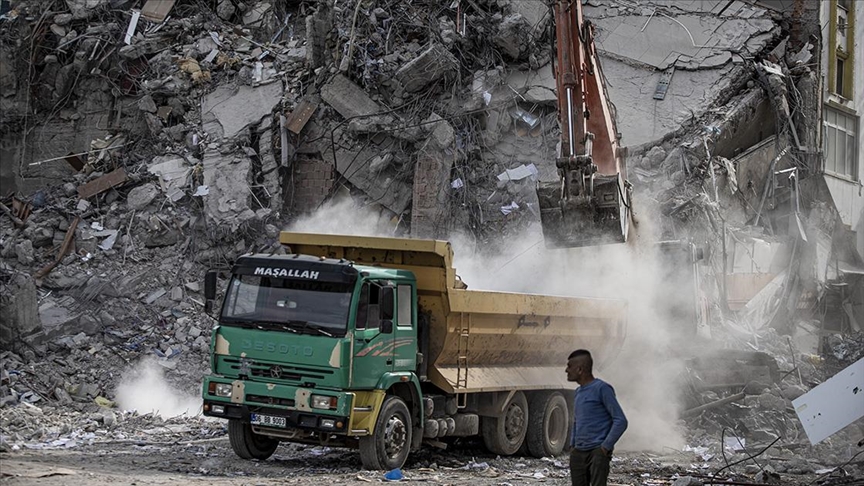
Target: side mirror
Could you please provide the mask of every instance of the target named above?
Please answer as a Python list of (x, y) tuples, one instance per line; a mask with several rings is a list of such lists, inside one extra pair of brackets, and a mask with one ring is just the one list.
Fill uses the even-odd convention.
[(213, 303), (216, 297), (216, 290), (218, 273), (215, 271), (208, 271), (205, 275), (204, 289), (205, 305), (205, 312), (209, 314), (213, 309)]
[(388, 319), (389, 320), (382, 320), (380, 323), (380, 332), (383, 334), (392, 334), (393, 332), (393, 321)]

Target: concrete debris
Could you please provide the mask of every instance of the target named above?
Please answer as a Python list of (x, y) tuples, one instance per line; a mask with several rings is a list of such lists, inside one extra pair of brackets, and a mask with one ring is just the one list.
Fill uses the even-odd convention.
[(414, 59), (402, 66), (396, 73), (397, 80), (401, 83), (404, 90), (410, 93), (419, 91), (429, 84), (454, 74), (457, 70), (459, 65), (457, 60), (451, 52), (439, 44), (433, 44), (429, 46)]
[(201, 113), (204, 131), (216, 140), (234, 138), (251, 125), (260, 123), (263, 118), (271, 113), (281, 100), (283, 92), (281, 83), (277, 82), (256, 88), (245, 86), (234, 87), (228, 86), (221, 86), (203, 98), (201, 105)]
[(182, 190), (188, 186), (188, 179), (192, 172), (192, 167), (188, 165), (185, 159), (181, 157), (171, 156), (159, 156), (154, 158), (148, 168), (148, 172), (159, 177), (160, 186), (163, 192), (169, 193), (176, 190)]
[(342, 74), (338, 74), (328, 83), (322, 87), (321, 92), (322, 100), (331, 106), (343, 117), (347, 119), (359, 117), (365, 117), (383, 113), (385, 110), (377, 103), (362, 89)]
[(529, 48), (528, 42), (531, 38), (531, 34), (532, 28), (521, 14), (515, 13), (505, 17), (499, 25), (494, 40), (503, 53), (513, 60), (523, 60), (527, 55)]
[(506, 82), (508, 86), (517, 92), (522, 100), (529, 103), (550, 104), (557, 104), (556, 81), (552, 69), (552, 65), (549, 64), (536, 70), (524, 71), (514, 71), (507, 77)]
[(140, 210), (146, 207), (154, 201), (159, 194), (159, 190), (155, 185), (149, 184), (145, 184), (134, 188), (127, 194), (127, 204), (131, 210)]

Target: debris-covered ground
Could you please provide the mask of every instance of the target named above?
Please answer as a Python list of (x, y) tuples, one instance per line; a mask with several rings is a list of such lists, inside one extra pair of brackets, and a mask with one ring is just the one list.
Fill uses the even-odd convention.
[[(283, 444), (270, 461), (242, 461), (231, 452), (224, 423), (198, 417), (200, 379), (207, 373), (212, 319), (204, 313), (203, 274), (249, 251), (283, 251), (275, 244), (280, 230), (319, 214), (314, 227), (332, 232), (446, 238), (457, 233), (475, 251), (499, 252), (516, 260), (538, 218), (535, 182), (554, 178), (558, 122), (552, 69), (554, 25), (544, 2), (512, 0), (436, 2), (273, 2), (253, 0), (2, 0), (0, 4), (0, 316), (0, 468), (4, 484), (300, 484), (381, 482), (383, 472), (362, 471), (356, 451)], [(679, 408), (683, 448), (652, 444), (648, 451), (623, 451), (614, 459), (612, 483), (635, 485), (734, 484), (863, 484), (861, 419), (814, 447), (809, 443), (791, 402), (864, 356), (864, 342), (846, 289), (861, 285), (861, 275), (837, 270), (858, 263), (838, 215), (814, 181), (815, 111), (819, 51), (810, 42), (820, 26), (808, 8), (792, 16), (747, 2), (639, 2), (591, 0), (584, 7), (593, 22), (637, 200), (636, 214), (663, 239), (690, 239), (706, 249), (698, 280), (703, 336), (721, 353), (685, 361), (679, 399), (669, 399), (668, 409)], [(444, 450), (427, 447), (411, 457), (403, 472), (407, 480), (444, 484), (569, 484), (567, 458), (492, 457), (478, 442), (457, 441)], [(794, 171), (800, 185), (776, 184), (775, 170)]]

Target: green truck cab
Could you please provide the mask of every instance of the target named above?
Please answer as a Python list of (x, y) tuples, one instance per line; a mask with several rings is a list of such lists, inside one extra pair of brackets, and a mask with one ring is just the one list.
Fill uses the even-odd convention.
[[(586, 299), (468, 290), (454, 273), (450, 244), (440, 241), (305, 234), (283, 232), (279, 240), (288, 247), (289, 255), (250, 254), (240, 257), (234, 265), (211, 341), (211, 373), (203, 381), (204, 415), (229, 419), (229, 438), (236, 455), (248, 459), (267, 459), (282, 441), (358, 448), (364, 468), (390, 469), (402, 466), (411, 451), (419, 448), (424, 440), (440, 443), (450, 437), (481, 435), (488, 449), (502, 455), (514, 454), (524, 446), (537, 457), (560, 453), (569, 435), (570, 386), (562, 372), (568, 352), (578, 347), (591, 347), (601, 360), (613, 359), (625, 335), (626, 303), (614, 300)], [(215, 279), (208, 278), (205, 291), (209, 300), (215, 296)]]

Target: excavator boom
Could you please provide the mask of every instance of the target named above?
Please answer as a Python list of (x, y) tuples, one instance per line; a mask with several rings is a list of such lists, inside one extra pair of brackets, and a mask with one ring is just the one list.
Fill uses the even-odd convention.
[(548, 248), (566, 248), (626, 242), (629, 225), (629, 186), (620, 156), (613, 116), (606, 94), (593, 40), (593, 25), (583, 18), (581, 0), (559, 0), (554, 4), (556, 27), (557, 51), (556, 79), (561, 135), (559, 152), (556, 163), (560, 180), (553, 182), (540, 182), (537, 188), (544, 239)]

